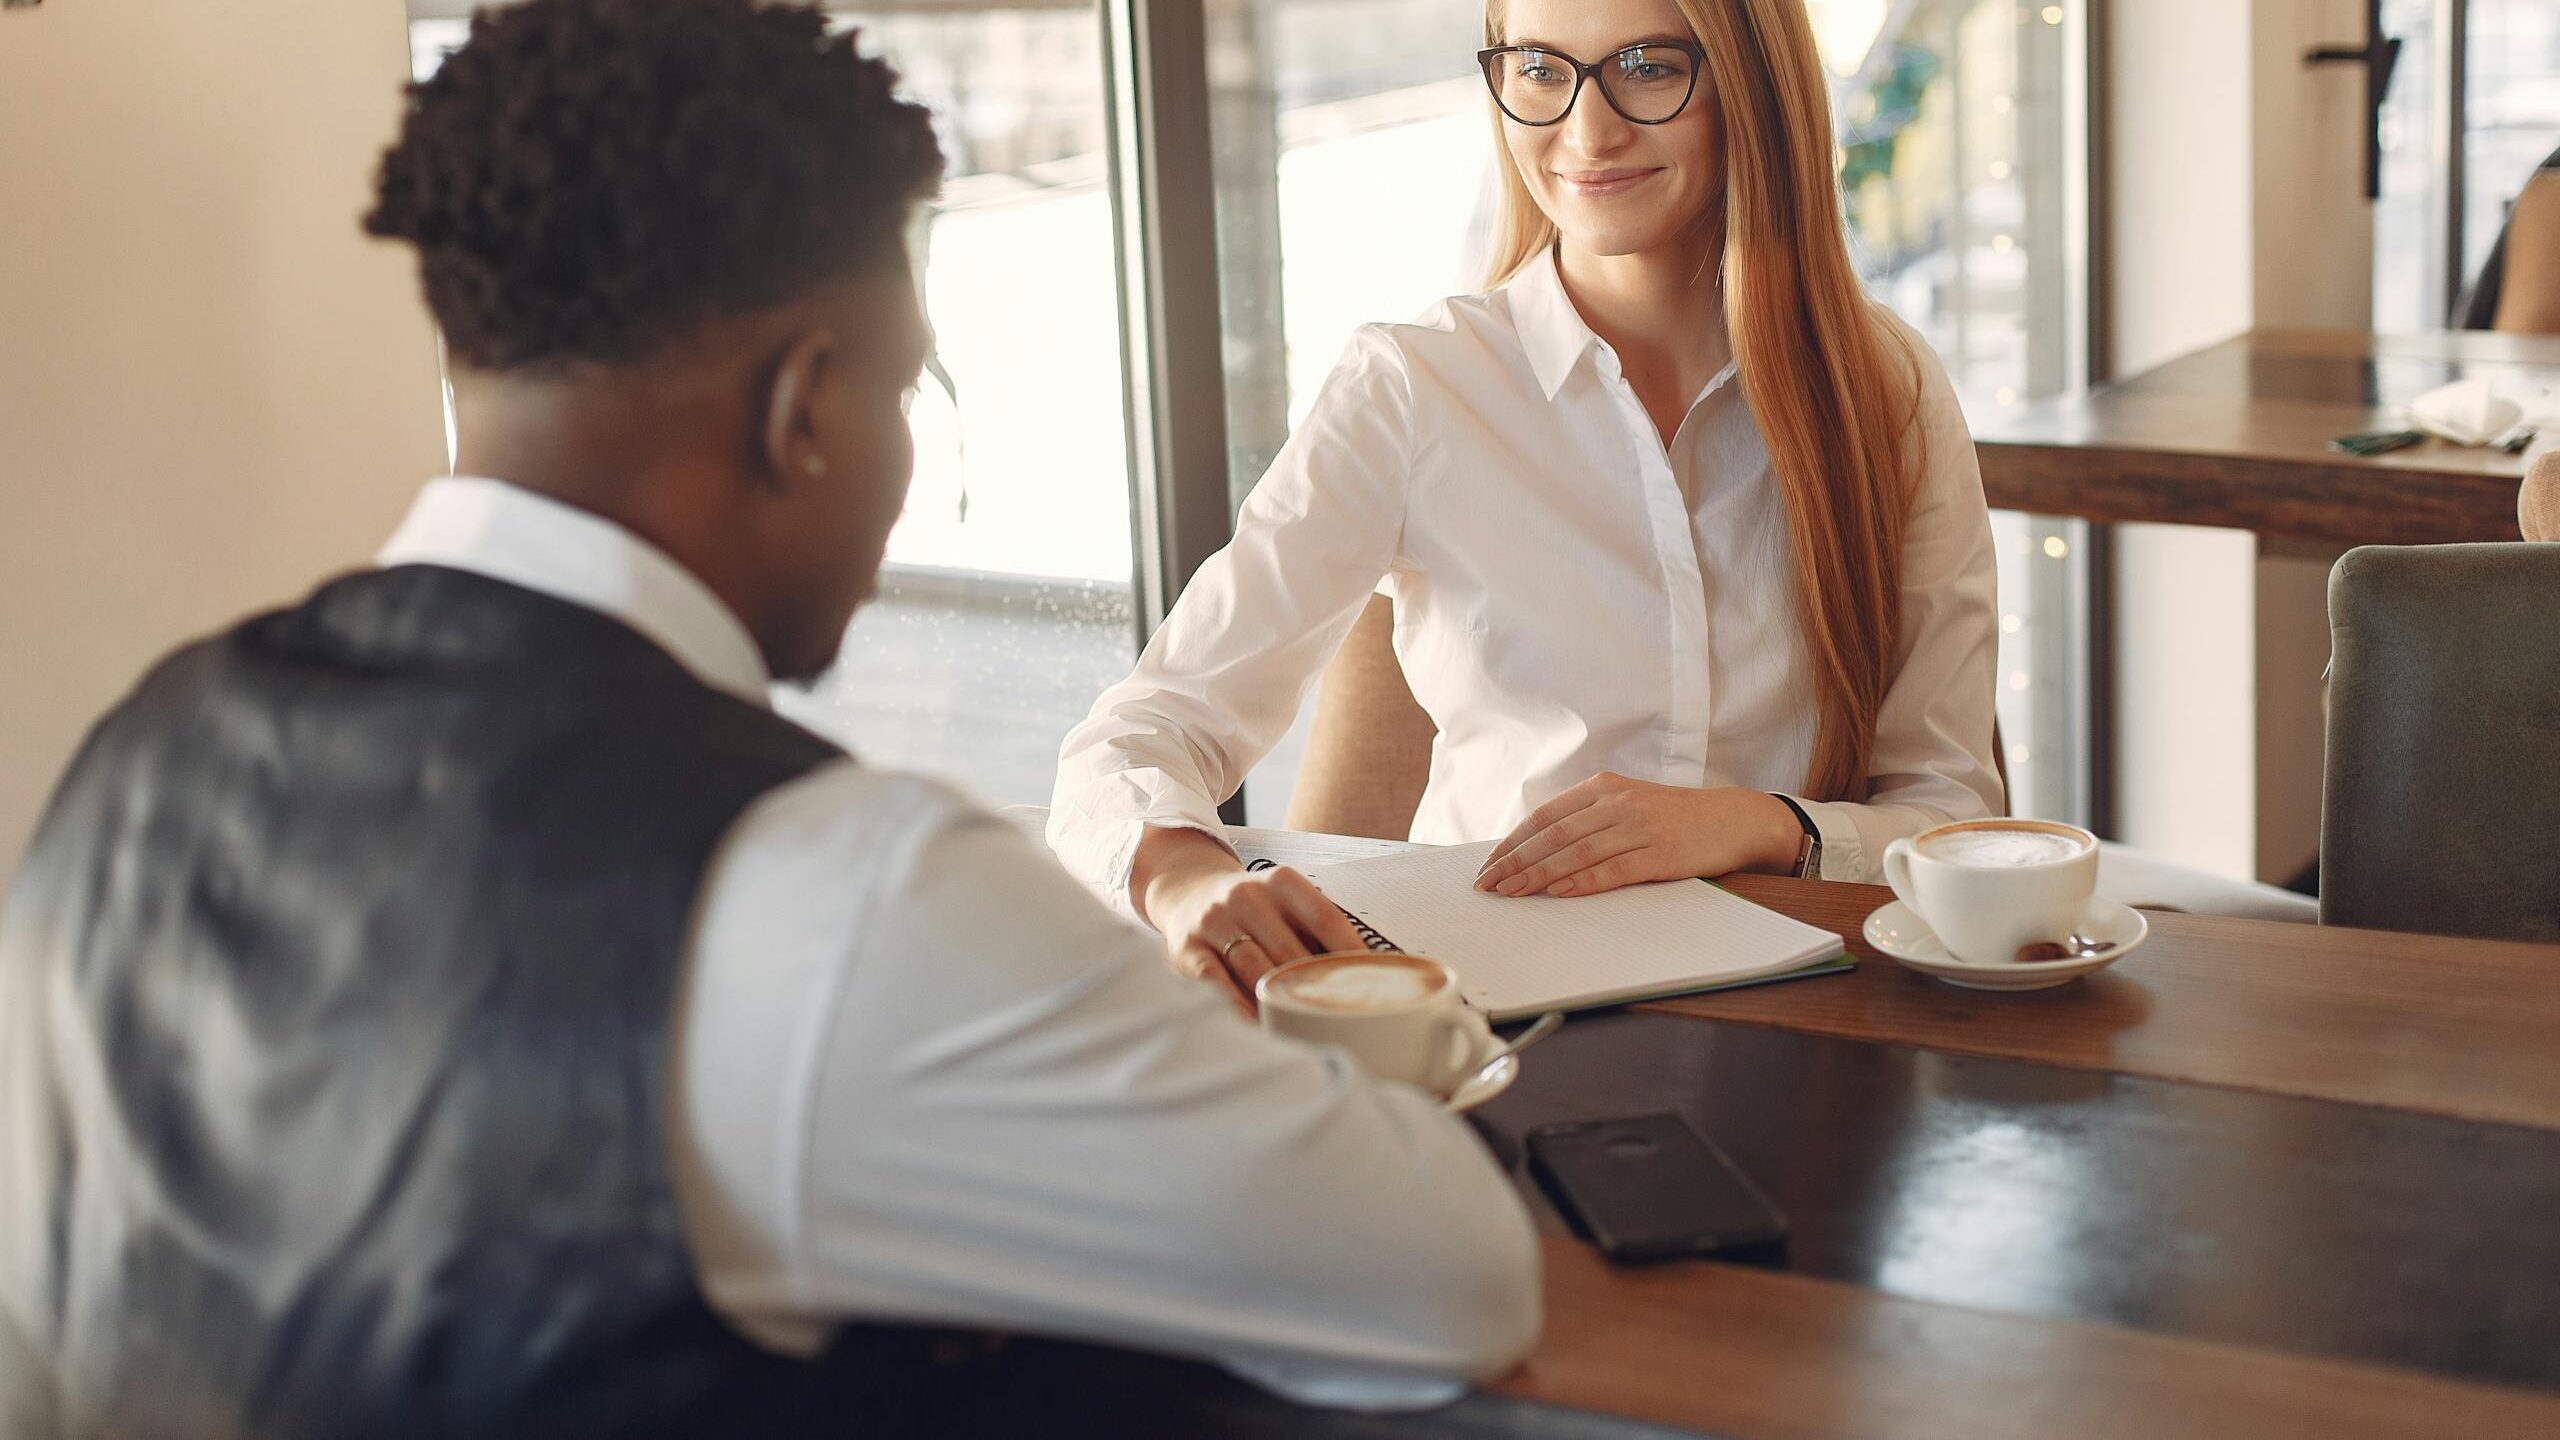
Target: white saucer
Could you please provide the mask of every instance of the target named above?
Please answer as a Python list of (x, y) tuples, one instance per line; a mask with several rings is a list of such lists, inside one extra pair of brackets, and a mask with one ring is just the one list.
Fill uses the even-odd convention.
[(1875, 910), (1865, 921), (1861, 933), (1870, 946), (1909, 968), (1958, 987), (1989, 991), (2030, 991), (2054, 987), (2102, 970), (2140, 946), (2149, 928), (2141, 913), (2117, 902), (2093, 899), (2075, 927), (2077, 934), (2115, 947), (2093, 957), (2023, 964), (1977, 965), (1957, 959), (1910, 908), (1897, 899)]
[(1470, 1079), (1442, 1101), (1442, 1108), (1451, 1113), (1461, 1113), (1474, 1109), (1506, 1091), (1516, 1080), (1520, 1071), (1520, 1057), (1516, 1054), (1503, 1057), (1492, 1065), (1489, 1073), (1471, 1072)]

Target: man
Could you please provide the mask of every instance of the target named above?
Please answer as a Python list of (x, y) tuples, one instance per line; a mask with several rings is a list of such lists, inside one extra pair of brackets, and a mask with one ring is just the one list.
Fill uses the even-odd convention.
[(1515, 1360), (1537, 1327), (1536, 1248), (1522, 1206), (1468, 1132), (1425, 1097), (1254, 1030), (1213, 990), (1183, 982), (1012, 829), (928, 781), (862, 769), (766, 708), (767, 682), (822, 672), (874, 577), (911, 465), (901, 405), (928, 347), (900, 231), (941, 166), (926, 116), (812, 11), (736, 0), (539, 0), (478, 19), (469, 44), (414, 94), (367, 226), (413, 244), (453, 361), (464, 476), (429, 484), (375, 568), (166, 660), (94, 731), (53, 800), (0, 922), (0, 1323), (45, 1375), (59, 1433), (241, 1435), (754, 1433), (863, 1418), (867, 1398), (833, 1338), (848, 1319), (1029, 1330), (1210, 1357), (1306, 1399), (1418, 1403)]

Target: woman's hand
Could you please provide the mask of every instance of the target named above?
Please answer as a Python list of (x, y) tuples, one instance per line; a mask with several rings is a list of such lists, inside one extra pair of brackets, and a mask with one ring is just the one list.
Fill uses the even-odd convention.
[(1645, 782), (1605, 773), (1576, 786), (1536, 810), (1496, 846), (1476, 881), (1476, 889), (1512, 896), (1596, 894), (1637, 883), (1728, 874), (1740, 870), (1786, 871), (1794, 866), (1804, 832), (1790, 808), (1770, 794), (1734, 787), (1700, 789)]
[(1221, 846), (1196, 830), (1155, 830), (1144, 838), (1133, 874), (1143, 881), (1136, 887), (1139, 912), (1164, 935), (1170, 957), (1180, 971), (1220, 982), (1248, 1016), (1253, 1013), (1254, 986), (1269, 969), (1312, 954), (1364, 949), (1363, 940), (1340, 910), (1303, 875), (1286, 867), (1249, 873)]

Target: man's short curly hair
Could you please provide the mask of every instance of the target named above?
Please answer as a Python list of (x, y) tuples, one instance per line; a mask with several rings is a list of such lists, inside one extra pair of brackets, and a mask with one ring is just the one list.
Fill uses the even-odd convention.
[(483, 371), (642, 361), (719, 316), (751, 313), (899, 255), (911, 208), (937, 188), (943, 162), (926, 109), (894, 98), (895, 71), (858, 53), (853, 35), (831, 36), (817, 10), (754, 0), (532, 0), (477, 16), (467, 42), (431, 79), (410, 87), (402, 134), (383, 159), (367, 232), (417, 247), (427, 302), (458, 361)]

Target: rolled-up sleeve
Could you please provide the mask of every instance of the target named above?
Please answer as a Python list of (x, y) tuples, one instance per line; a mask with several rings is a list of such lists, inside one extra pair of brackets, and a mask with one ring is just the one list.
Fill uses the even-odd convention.
[(1104, 693), (1062, 746), (1047, 838), (1067, 867), (1125, 915), (1133, 912), (1128, 880), (1138, 841), (1147, 826), (1195, 828), (1224, 839), (1216, 807), (1286, 732), (1310, 688), (1398, 553), (1410, 467), (1410, 392), (1400, 355), (1381, 327), (1358, 331), (1304, 419), (1244, 506), (1231, 543), (1201, 567), (1127, 679)]
[(1894, 322), (1915, 355), (1922, 378), (1918, 425), (1923, 464), (1904, 543), (1901, 617), (1894, 674), (1879, 713), (1866, 802), (1806, 802), (1805, 809), (1823, 835), (1825, 879), (1879, 882), (1882, 851), (1889, 842), (1950, 821), (1999, 813), (2004, 790), (1992, 755), (1997, 633), (1996, 559), (1975, 447), (1959, 403), (1942, 367), (1917, 335)]

